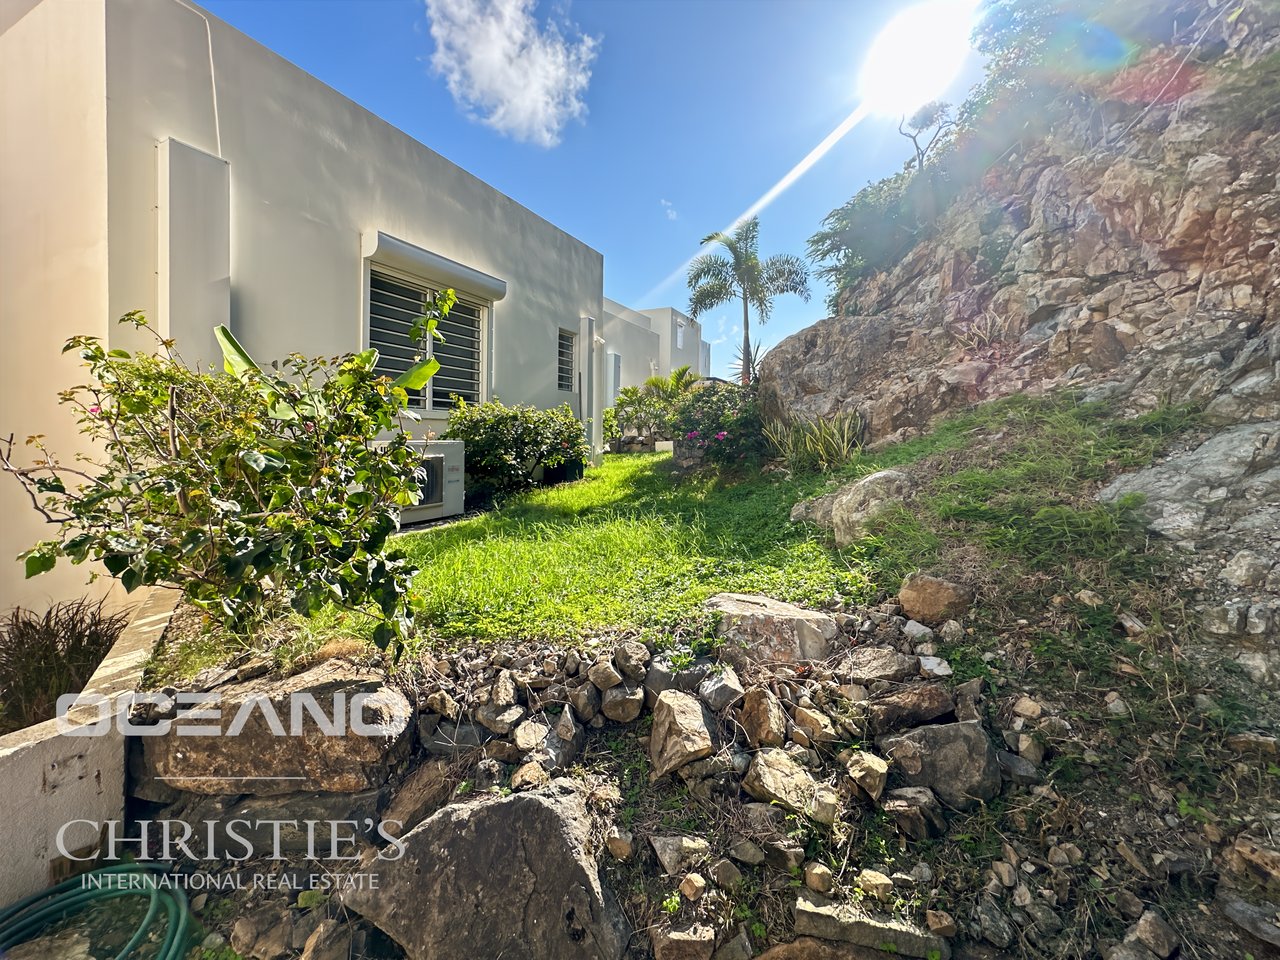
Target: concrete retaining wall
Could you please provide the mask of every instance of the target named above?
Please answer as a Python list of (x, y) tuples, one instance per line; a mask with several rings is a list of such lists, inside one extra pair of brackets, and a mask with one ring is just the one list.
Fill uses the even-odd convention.
[[(0, 873), (0, 905), (5, 905), (73, 874), (78, 865), (62, 856), (57, 847), (58, 832), (71, 821), (100, 822), (123, 818), (125, 793), (125, 737), (113, 726), (104, 736), (90, 737), (60, 732), (57, 720), (49, 720), (0, 738), (0, 782), (4, 789), (0, 830), (0, 847), (5, 861)], [(146, 663), (168, 623), (177, 599), (176, 591), (155, 589), (144, 596), (115, 645), (90, 679), (83, 693), (110, 697), (136, 690)], [(67, 829), (63, 846), (70, 852), (92, 851), (98, 843), (98, 831), (84, 822)], [(97, 712), (83, 710), (70, 716), (75, 719), (93, 720)]]

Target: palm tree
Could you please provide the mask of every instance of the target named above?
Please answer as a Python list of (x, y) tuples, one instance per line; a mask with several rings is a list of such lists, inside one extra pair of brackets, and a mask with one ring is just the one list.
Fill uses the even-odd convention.
[[(751, 305), (755, 307), (760, 323), (766, 322), (771, 312), (773, 299), (781, 294), (794, 293), (807, 302), (810, 296), (808, 285), (809, 271), (802, 258), (786, 254), (774, 255), (763, 261), (758, 256), (759, 219), (754, 217), (738, 224), (732, 233), (716, 232), (703, 239), (702, 245), (718, 244), (728, 252), (729, 257), (714, 253), (704, 253), (695, 258), (690, 266), (687, 279), (690, 290), (690, 316), (696, 319), (701, 313), (740, 298), (743, 310), (743, 330), (742, 357), (753, 357), (749, 333), (749, 314)], [(751, 382), (750, 364), (743, 364), (741, 374), (743, 386)]]
[(647, 378), (644, 385), (646, 391), (659, 398), (666, 401), (672, 401), (689, 390), (699, 378), (692, 371), (690, 365), (684, 365), (673, 370), (669, 376), (665, 377), (657, 375)]

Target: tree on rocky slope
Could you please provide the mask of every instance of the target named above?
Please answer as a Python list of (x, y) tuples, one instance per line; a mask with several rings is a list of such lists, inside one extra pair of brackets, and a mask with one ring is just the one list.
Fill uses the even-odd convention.
[[(800, 257), (780, 253), (761, 261), (758, 254), (759, 218), (753, 217), (738, 224), (731, 233), (716, 232), (702, 239), (703, 246), (714, 244), (724, 248), (728, 256), (715, 253), (700, 254), (690, 265), (687, 279), (690, 292), (690, 315), (695, 319), (704, 312), (735, 300), (741, 300), (743, 312), (743, 337), (741, 354), (746, 362), (753, 356), (749, 332), (750, 308), (754, 305), (760, 323), (766, 322), (771, 313), (773, 299), (783, 294), (796, 294), (807, 302), (810, 296), (808, 267)], [(751, 380), (751, 363), (743, 362), (741, 370), (742, 383), (747, 386)]]
[(920, 108), (909, 118), (905, 118), (899, 123), (899, 134), (910, 140), (914, 149), (917, 172), (923, 172), (928, 155), (938, 143), (943, 134), (955, 126), (955, 122), (952, 118), (950, 105), (941, 101), (931, 101)]

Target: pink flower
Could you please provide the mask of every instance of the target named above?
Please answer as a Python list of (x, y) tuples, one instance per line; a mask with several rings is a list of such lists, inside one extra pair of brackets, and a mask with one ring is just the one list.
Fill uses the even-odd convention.
[(97, 414), (101, 412), (101, 409), (99, 405), (93, 405), (88, 408), (88, 412), (91, 414)]
[(721, 431), (715, 435), (715, 439), (723, 441), (727, 436), (727, 431)]
[(699, 431), (695, 430), (686, 433), (686, 439), (690, 440), (695, 439), (699, 436)]

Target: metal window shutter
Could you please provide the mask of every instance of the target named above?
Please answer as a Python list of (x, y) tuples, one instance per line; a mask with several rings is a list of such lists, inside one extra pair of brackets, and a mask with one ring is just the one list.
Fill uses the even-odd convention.
[(421, 346), (410, 341), (409, 332), (414, 321), (423, 314), (427, 299), (433, 292), (377, 271), (370, 271), (370, 346), (379, 350), (378, 373), (394, 378), (409, 369), (415, 357), (425, 345), (442, 366), (425, 389), (411, 394), (410, 405), (438, 410), (451, 408), (454, 395), (474, 404), (480, 397), (480, 330), (482, 306), (460, 299), (437, 327), (444, 340)]

